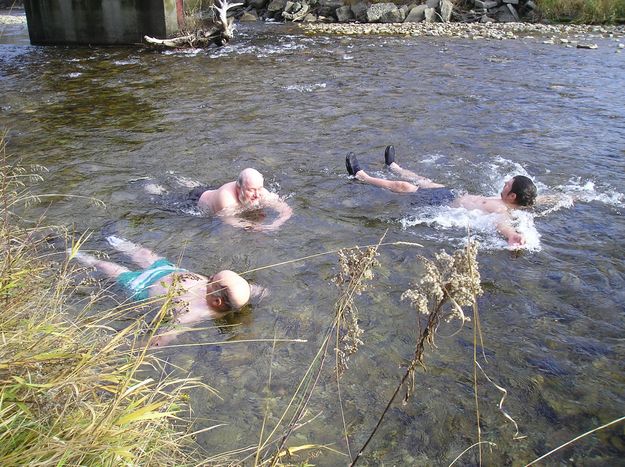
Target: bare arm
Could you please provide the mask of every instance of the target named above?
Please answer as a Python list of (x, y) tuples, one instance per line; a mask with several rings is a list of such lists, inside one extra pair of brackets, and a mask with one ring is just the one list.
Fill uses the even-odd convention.
[(255, 222), (240, 218), (235, 214), (225, 212), (227, 211), (222, 211), (219, 215), (223, 222), (233, 227), (241, 228), (247, 230), (262, 230), (263, 226)]
[(278, 217), (270, 224), (263, 226), (263, 230), (275, 230), (287, 221), (291, 217), (293, 212), (291, 207), (281, 198), (277, 194), (269, 192), (266, 189), (263, 195), (263, 206), (273, 209), (278, 213)]
[(509, 246), (516, 247), (521, 246), (525, 244), (525, 240), (524, 236), (515, 229), (512, 225), (512, 221), (510, 216), (507, 212), (501, 214), (501, 218), (496, 225), (498, 231), (507, 239)]

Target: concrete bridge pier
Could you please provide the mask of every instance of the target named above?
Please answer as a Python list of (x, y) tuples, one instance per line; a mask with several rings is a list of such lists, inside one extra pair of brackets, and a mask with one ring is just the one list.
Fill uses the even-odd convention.
[(71, 44), (111, 45), (120, 44), (135, 44), (143, 42), (143, 36), (147, 35), (159, 38), (172, 37), (184, 24), (183, 0), (23, 0), (31, 43), (38, 45)]

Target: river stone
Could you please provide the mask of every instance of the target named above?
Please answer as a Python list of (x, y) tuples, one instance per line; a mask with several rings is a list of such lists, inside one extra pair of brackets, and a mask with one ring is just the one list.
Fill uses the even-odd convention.
[(317, 23), (318, 21), (317, 15), (310, 13), (304, 17), (303, 22), (308, 23)]
[(335, 17), (335, 12), (339, 7), (343, 6), (343, 0), (319, 0), (319, 8), (318, 13), (320, 16)]
[(410, 11), (404, 22), (411, 22), (415, 23), (423, 21), (425, 18), (425, 11), (428, 7), (425, 5), (418, 5), (413, 8)]
[(503, 3), (517, 5), (519, 4), (519, 0), (503, 0)]
[(400, 9), (396, 9), (383, 14), (379, 21), (382, 23), (401, 23), (405, 20), (405, 15)]
[(248, 5), (255, 9), (257, 11), (261, 10), (265, 8), (268, 2), (268, 0), (248, 0)]
[(496, 1), (490, 0), (485, 1), (479, 0), (475, 0), (475, 6), (478, 8), (490, 9), (495, 7), (499, 5), (500, 4)]
[(381, 22), (387, 23), (400, 22), (400, 14), (398, 9), (396, 5), (392, 3), (379, 3), (375, 4), (368, 8), (367, 13), (367, 18), (368, 22), (372, 23)]
[(367, 5), (364, 1), (359, 1), (361, 2), (356, 3), (351, 6), (351, 9), (353, 13), (356, 20), (360, 22), (367, 22), (367, 10), (368, 6)]
[(347, 22), (352, 21), (355, 19), (355, 15), (354, 15), (350, 6), (346, 5), (345, 5), (336, 9), (335, 13), (337, 18), (338, 22)]
[(437, 8), (439, 5), (439, 0), (427, 0), (426, 3), (425, 3), (428, 8)]
[(252, 11), (247, 11), (243, 13), (239, 19), (240, 22), (254, 22), (258, 20), (258, 16), (255, 10), (250, 10)]
[(437, 17), (435, 8), (427, 8), (427, 6), (424, 12), (425, 18), (425, 22), (431, 23), (432, 22), (436, 22)]
[(506, 4), (506, 5), (510, 12), (513, 16), (514, 17), (516, 22), (520, 22), (520, 18), (516, 9), (512, 4)]
[(499, 7), (489, 11), (489, 15), (494, 18), (498, 22), (504, 23), (507, 22), (516, 22), (517, 18), (512, 14), (507, 5), (503, 5)]
[(277, 12), (284, 10), (285, 7), (287, 3), (287, 0), (271, 0), (267, 8), (268, 12), (274, 13)]
[(442, 21), (446, 23), (450, 21), (453, 8), (453, 3), (449, 0), (440, 0), (440, 4), (441, 16)]

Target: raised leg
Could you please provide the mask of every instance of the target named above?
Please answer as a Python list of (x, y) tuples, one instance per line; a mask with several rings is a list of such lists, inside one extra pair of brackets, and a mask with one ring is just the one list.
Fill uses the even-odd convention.
[(418, 187), (410, 183), (403, 181), (394, 181), (370, 176), (365, 171), (361, 169), (355, 154), (350, 152), (346, 157), (346, 166), (348, 173), (359, 180), (369, 184), (390, 190), (397, 193), (408, 193), (417, 191)]
[(133, 262), (134, 262), (143, 268), (147, 268), (156, 261), (163, 258), (147, 248), (140, 246), (122, 238), (114, 236), (110, 236), (106, 238), (110, 245), (117, 250), (126, 254), (129, 255)]
[(411, 183), (404, 181), (388, 180), (370, 176), (363, 170), (359, 170), (354, 176), (359, 180), (372, 185), (387, 189), (394, 192), (399, 193), (409, 193), (417, 191), (420, 188)]
[(395, 161), (395, 151), (393, 145), (388, 145), (385, 150), (385, 164), (394, 174), (403, 179), (414, 183), (421, 188), (437, 188), (444, 187), (444, 185), (436, 183), (425, 177), (419, 175), (398, 165)]
[[(89, 254), (81, 252), (77, 252), (73, 257), (82, 264), (86, 266), (90, 266), (94, 267), (108, 276), (112, 278), (116, 278), (120, 274), (124, 272), (128, 272), (129, 269), (116, 263), (108, 261), (101, 260)], [(67, 251), (71, 254), (71, 249)]]

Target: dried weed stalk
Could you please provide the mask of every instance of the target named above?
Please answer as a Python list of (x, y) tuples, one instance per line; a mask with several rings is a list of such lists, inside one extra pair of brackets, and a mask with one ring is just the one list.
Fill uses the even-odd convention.
[[(271, 466), (278, 465), (290, 448), (286, 448), (286, 443), (293, 431), (304, 425), (303, 418), (307, 411), (308, 404), (320, 378), (328, 351), (332, 335), (336, 333), (336, 342), (335, 346), (337, 357), (336, 363), (337, 381), (340, 372), (346, 368), (348, 359), (358, 348), (362, 342), (361, 337), (363, 332), (358, 325), (358, 313), (354, 303), (354, 298), (366, 290), (368, 286), (367, 282), (373, 278), (373, 268), (380, 265), (377, 260), (378, 250), (384, 239), (384, 235), (376, 245), (343, 249), (336, 252), (339, 259), (339, 271), (332, 281), (339, 287), (340, 292), (339, 297), (335, 305), (335, 317), (326, 332), (320, 347), (274, 430), (267, 436), (266, 440), (272, 439), (287, 412), (295, 405), (294, 412), (281, 438), (276, 442), (273, 453), (267, 463)], [(264, 450), (270, 441), (265, 441), (258, 446), (258, 451)], [(328, 448), (315, 445), (308, 445), (306, 449), (317, 448)], [(340, 385), (337, 385), (337, 393), (340, 402)], [(345, 427), (345, 420), (343, 416), (343, 422)]]
[(339, 272), (332, 280), (340, 290), (340, 296), (335, 305), (335, 310), (337, 322), (336, 369), (338, 377), (347, 369), (350, 356), (354, 354), (362, 343), (361, 337), (364, 332), (358, 324), (358, 310), (354, 303), (355, 296), (362, 294), (368, 287), (374, 276), (373, 269), (379, 266), (377, 259), (377, 247), (370, 247), (363, 249), (357, 248), (343, 249), (338, 252), (339, 264)]
[[(477, 242), (469, 242), (463, 250), (457, 250), (451, 255), (443, 251), (436, 254), (434, 262), (420, 255), (418, 259), (424, 264), (425, 272), (415, 286), (402, 294), (402, 298), (410, 301), (417, 311), (417, 321), (419, 325), (420, 335), (417, 341), (413, 358), (408, 367), (408, 375), (412, 383), (407, 387), (404, 402), (408, 400), (414, 387), (414, 370), (418, 364), (425, 368), (423, 357), (426, 342), (435, 347), (434, 336), (442, 318), (447, 322), (457, 319), (463, 324), (471, 319), (464, 315), (462, 307), (475, 305), (475, 298), (483, 293), (480, 283), (480, 277), (477, 260)], [(423, 327), (420, 318), (420, 314), (427, 315), (427, 324)]]
[[(468, 320), (461, 307), (475, 304), (476, 297), (482, 294), (477, 259), (477, 243), (470, 240), (465, 248), (457, 251), (450, 255), (443, 251), (435, 255), (435, 261), (419, 256), (418, 259), (425, 265), (425, 272), (414, 287), (405, 291), (402, 295), (402, 299), (408, 299), (417, 311), (417, 322), (421, 333), (416, 343), (414, 355), (397, 387), (369, 437), (352, 461), (351, 466), (355, 465), (380, 426), (385, 416), (402, 388), (406, 387), (405, 403), (414, 390), (414, 374), (418, 365), (424, 367), (424, 352), (426, 342), (433, 346), (435, 334), (442, 319), (449, 321), (455, 318), (459, 319), (463, 323)], [(420, 317), (423, 314), (427, 315), (427, 322), (423, 327)]]

